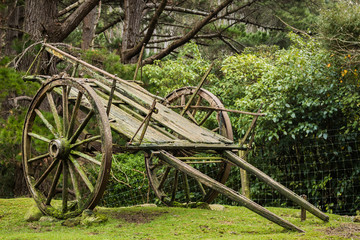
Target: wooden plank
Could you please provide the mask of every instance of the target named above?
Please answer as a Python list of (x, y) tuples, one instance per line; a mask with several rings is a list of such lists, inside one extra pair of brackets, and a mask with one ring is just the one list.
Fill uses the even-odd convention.
[[(228, 143), (232, 143), (232, 141), (220, 135), (198, 126), (191, 121), (183, 117), (179, 114), (173, 111), (165, 106), (161, 104), (157, 104), (158, 113), (153, 116), (154, 119), (158, 121), (162, 124), (167, 127), (184, 137), (193, 142), (202, 143), (221, 143), (219, 142)], [(146, 102), (147, 104), (151, 104), (153, 100), (150, 96), (143, 94), (139, 91), (137, 89), (126, 86), (120, 83), (118, 86), (118, 89), (122, 89), (133, 96), (137, 96), (141, 97), (142, 101)]]
[[(115, 120), (115, 122), (109, 122), (112, 129), (126, 137), (127, 139), (131, 139), (135, 133), (138, 129), (141, 123), (141, 121), (117, 107), (117, 106), (112, 105), (109, 117)], [(150, 126), (148, 127), (143, 140), (144, 143), (160, 143), (173, 142), (174, 140), (163, 134), (159, 131)], [(137, 135), (134, 140), (136, 143), (139, 139), (140, 135)], [(143, 127), (139, 130), (141, 131)]]
[[(152, 115), (152, 118), (172, 130), (178, 134), (183, 138), (195, 143), (213, 143), (215, 144), (224, 143), (230, 144), (234, 142), (226, 138), (209, 130), (200, 127), (196, 125), (189, 120), (185, 118), (163, 105), (159, 103), (157, 105), (158, 113)], [(149, 106), (152, 104), (153, 98), (135, 89), (122, 84), (118, 83), (114, 95), (131, 106), (146, 114), (148, 111), (148, 109), (142, 105), (144, 103)], [(96, 84), (100, 87), (106, 90), (110, 90), (110, 88), (104, 84), (96, 80)]]
[(229, 188), (217, 181), (211, 178), (185, 163), (168, 153), (164, 151), (160, 151), (156, 155), (168, 164), (172, 166), (178, 170), (196, 179), (203, 184), (216, 191), (230, 198), (231, 199), (240, 203), (245, 207), (252, 211), (269, 220), (287, 229), (300, 232), (304, 232), (304, 230), (285, 220), (266, 209), (235, 191)]
[(283, 195), (294, 202), (298, 204), (317, 217), (325, 221), (329, 221), (329, 216), (323, 213), (317, 208), (287, 188), (281, 184), (277, 182), (267, 175), (241, 158), (235, 154), (229, 151), (225, 151), (224, 154), (232, 163), (245, 170), (253, 174)]
[[(243, 149), (242, 147), (238, 145), (230, 144), (229, 145), (221, 143), (222, 144), (211, 144), (199, 143), (195, 144), (190, 142), (186, 140), (177, 140), (167, 143), (143, 143), (140, 145), (128, 145), (124, 147), (123, 146), (124, 150), (177, 150), (175, 149), (198, 150), (232, 150)], [(117, 147), (121, 148), (121, 145)]]
[[(237, 149), (236, 145), (226, 146), (223, 144), (231, 144), (234, 142), (211, 131), (200, 127), (163, 105), (159, 103), (157, 105), (158, 113), (152, 115), (152, 118), (180, 135), (180, 138), (187, 140), (194, 143), (198, 143), (211, 144), (206, 145), (205, 149), (211, 148), (210, 145), (214, 144), (215, 149)], [(144, 114), (148, 113), (148, 109), (142, 105), (151, 105), (153, 98), (149, 95), (142, 92), (147, 90), (138, 91), (136, 88), (126, 86), (134, 83), (128, 83), (126, 85), (117, 82), (117, 91), (113, 94), (127, 104), (137, 109)], [(127, 138), (131, 138), (137, 129), (141, 122), (136, 118), (130, 114), (113, 105), (112, 108), (117, 109), (110, 112), (112, 120), (113, 119), (117, 121), (109, 124), (114, 130)], [(159, 129), (159, 127), (152, 127), (149, 133), (145, 135), (145, 143), (171, 143), (175, 142), (178, 144), (170, 146), (175, 149), (182, 146), (187, 147), (189, 142), (181, 140), (175, 140), (167, 134), (162, 133)], [(87, 79), (106, 91), (110, 91), (110, 87), (99, 81)], [(68, 97), (76, 97), (78, 92), (72, 88)], [(81, 105), (88, 107), (90, 104), (84, 97)], [(136, 85), (137, 89), (142, 87)], [(61, 95), (61, 90), (57, 92)], [(155, 137), (150, 137), (151, 134)]]

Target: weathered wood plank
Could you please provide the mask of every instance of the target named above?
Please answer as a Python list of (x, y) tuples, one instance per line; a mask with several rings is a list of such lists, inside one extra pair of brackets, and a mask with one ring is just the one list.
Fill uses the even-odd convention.
[[(168, 127), (182, 136), (193, 142), (206, 143), (216, 143), (221, 142), (228, 143), (232, 143), (232, 141), (220, 135), (198, 126), (189, 120), (183, 117), (179, 114), (171, 110), (165, 106), (161, 104), (157, 104), (158, 114), (154, 115), (153, 118), (158, 121), (162, 124)], [(146, 102), (150, 106), (153, 100), (150, 96), (143, 94), (136, 89), (122, 84), (118, 84), (118, 89), (122, 89), (129, 94), (136, 96), (141, 96), (142, 101)]]
[(128, 145), (124, 147), (123, 146), (124, 150), (174, 150), (178, 149), (195, 150), (231, 150), (240, 149), (244, 150), (244, 148), (238, 145), (232, 144), (213, 144), (199, 143), (195, 144), (190, 142), (186, 140), (176, 140), (168, 143), (143, 143), (140, 145)]
[[(116, 121), (110, 123), (111, 128), (117, 132), (120, 133), (128, 139), (131, 139), (141, 124), (141, 121), (115, 106), (112, 106), (109, 117)], [(174, 140), (156, 130), (150, 126), (148, 126), (143, 141), (145, 143), (158, 143), (173, 142)], [(134, 139), (135, 144), (138, 140), (139, 142), (140, 135), (136, 135)], [(142, 131), (143, 127), (139, 130)]]
[(196, 169), (188, 165), (165, 151), (160, 151), (156, 155), (164, 161), (171, 166), (184, 173), (196, 179), (203, 184), (216, 191), (230, 198), (231, 199), (240, 203), (245, 207), (252, 211), (269, 220), (287, 229), (294, 230), (300, 232), (305, 232), (293, 224), (285, 220), (266, 209), (235, 191), (229, 188), (217, 181), (213, 179), (202, 173)]
[(304, 208), (311, 213), (324, 221), (328, 221), (330, 217), (323, 213), (317, 208), (281, 184), (277, 182), (270, 177), (235, 154), (229, 151), (225, 151), (224, 154), (232, 163), (245, 170), (253, 174), (283, 195), (299, 205)]
[[(152, 115), (152, 118), (159, 122), (163, 125), (169, 128), (178, 134), (183, 138), (195, 143), (216, 143), (214, 144), (223, 143), (233, 143), (232, 141), (220, 135), (198, 126), (193, 123), (189, 120), (181, 116), (160, 103), (157, 104), (158, 113)], [(146, 114), (148, 111), (148, 109), (142, 105), (144, 103), (149, 106), (152, 104), (153, 98), (137, 90), (127, 86), (118, 83), (114, 95), (131, 106)], [(104, 84), (100, 82), (95, 82), (98, 86), (106, 90), (110, 90), (110, 88)], [(131, 98), (127, 97), (131, 95)]]
[[(198, 149), (210, 149), (213, 143), (215, 149), (236, 149), (239, 147), (232, 145), (232, 141), (220, 135), (200, 127), (163, 105), (159, 103), (157, 105), (158, 113), (152, 115), (152, 118), (161, 124), (169, 128), (179, 135), (180, 135), (178, 139), (174, 139), (174, 135), (170, 134), (165, 134), (164, 131), (157, 126), (151, 127), (145, 135), (145, 141), (146, 145), (143, 145), (145, 149), (153, 145), (148, 143), (171, 143), (170, 148), (175, 149), (183, 146), (187, 148), (190, 147), (189, 142), (205, 144)], [(129, 108), (125, 110), (113, 105), (112, 110), (109, 117), (117, 121), (110, 123), (111, 127), (117, 132), (130, 139), (140, 125), (141, 121), (138, 119), (139, 115), (134, 111), (132, 115)], [(125, 102), (127, 104), (145, 114), (148, 113), (148, 109), (142, 105), (150, 106), (153, 100), (152, 96), (137, 90), (140, 86), (136, 85), (137, 88), (126, 86), (134, 83), (128, 83), (125, 85), (117, 82), (117, 89), (114, 94), (118, 98)], [(110, 91), (110, 87), (99, 81), (95, 80), (88, 80), (106, 91)], [(77, 96), (78, 92), (73, 89), (70, 90), (69, 98), (73, 98)], [(81, 105), (87, 107), (90, 105), (86, 98), (83, 98)], [(132, 97), (132, 99), (120, 93), (121, 92)], [(62, 94), (60, 88), (56, 93)], [(38, 81), (42, 82), (46, 80), (37, 79)], [(149, 136), (153, 134), (153, 138)]]

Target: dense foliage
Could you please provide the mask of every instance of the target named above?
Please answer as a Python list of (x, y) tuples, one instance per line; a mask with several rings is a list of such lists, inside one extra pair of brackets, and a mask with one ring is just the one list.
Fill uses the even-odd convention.
[[(317, 40), (300, 37), (294, 34), (289, 34), (292, 44), (288, 49), (281, 49), (265, 47), (247, 49), (243, 54), (228, 57), (221, 64), (221, 73), (216, 73), (205, 87), (209, 89), (221, 98), (229, 108), (255, 112), (264, 103), (262, 110), (267, 115), (258, 120), (257, 132), (255, 140), (256, 144), (249, 160), (258, 166), (267, 165), (263, 170), (271, 175), (281, 182), (287, 183), (290, 188), (305, 194), (324, 210), (347, 211), (354, 213), (359, 206), (345, 204), (353, 199), (355, 189), (353, 183), (358, 179), (359, 165), (356, 160), (352, 161), (348, 159), (356, 159), (359, 137), (356, 133), (360, 130), (358, 106), (359, 106), (359, 85), (350, 84), (357, 81), (357, 75), (351, 74), (346, 76), (347, 82), (345, 82), (343, 71), (339, 70), (339, 63), (334, 54), (328, 51)], [(197, 66), (200, 58), (195, 48), (195, 57), (186, 61), (182, 58), (160, 62), (156, 65), (147, 66), (145, 72), (153, 84), (157, 85), (157, 89), (171, 91), (180, 82), (197, 84), (193, 77), (199, 81), (202, 71), (198, 70), (194, 73), (193, 66)], [(252, 116), (232, 115), (232, 121), (236, 139), (242, 138), (252, 120)], [(265, 187), (265, 185), (253, 179), (252, 192), (253, 199), (259, 199), (268, 194), (273, 195), (273, 191)], [(277, 202), (276, 196), (265, 201), (261, 200), (263, 204), (273, 204)], [(344, 163), (348, 164), (349, 168), (343, 168)], [(174, 83), (170, 79), (178, 79)], [(356, 143), (349, 146), (348, 142)], [(231, 178), (229, 182), (237, 180)], [(330, 183), (333, 178), (337, 180)], [(318, 152), (327, 153), (323, 155)], [(313, 147), (318, 145), (322, 147)]]
[(14, 98), (20, 95), (33, 95), (36, 91), (39, 85), (34, 83), (26, 83), (21, 79), (21, 74), (10, 68), (0, 66), (0, 83), (1, 85), (0, 94), (0, 149), (3, 149), (0, 152), (0, 182), (3, 183), (0, 187), (0, 195), (5, 196), (12, 196), (16, 179), (14, 177), (16, 169), (19, 167), (21, 158), (20, 150), (23, 121), (25, 115), (27, 103), (23, 101), (19, 101), (15, 107), (15, 103)]
[[(212, 42), (211, 48), (205, 48), (192, 42), (186, 45), (175, 55), (143, 67), (143, 74), (138, 74), (138, 79), (143, 81), (145, 87), (155, 94), (163, 96), (176, 89), (185, 86), (196, 86), (211, 64), (210, 59), (216, 57), (215, 66), (203, 87), (218, 96), (227, 108), (255, 112), (262, 106), (262, 112), (267, 115), (258, 119), (255, 142), (248, 157), (249, 161), (297, 193), (307, 195), (309, 199), (323, 210), (350, 214), (354, 214), (360, 207), (360, 164), (359, 160), (360, 136), (360, 116), (359, 112), (360, 100), (359, 60), (360, 52), (360, 9), (358, 1), (338, 1), (323, 5), (322, 9), (307, 8), (307, 1), (297, 1), (296, 6), (281, 0), (282, 6), (273, 6), (273, 1), (264, 1), (263, 7), (270, 7), (280, 21), (284, 21), (293, 26), (292, 30), (298, 34), (277, 31), (241, 24), (209, 26), (210, 30), (226, 31), (228, 43), (234, 44), (240, 53), (229, 56), (223, 41)], [(22, 100), (17, 106), (13, 98), (20, 96), (33, 96), (38, 85), (34, 83), (24, 83), (21, 79), (21, 75), (10, 68), (0, 67), (0, 127), (0, 149), (7, 149), (0, 152), (0, 182), (5, 183), (0, 186), (0, 194), (12, 195), (13, 179), (15, 168), (19, 165), (22, 128), (27, 102)], [(115, 154), (113, 158), (113, 171), (109, 186), (102, 203), (109, 206), (127, 205), (148, 201), (150, 195), (145, 173), (143, 156), (139, 154)], [(125, 65), (120, 63), (121, 58), (115, 50), (119, 50), (121, 39), (117, 38), (111, 42), (106, 38), (106, 34), (101, 34), (94, 40), (99, 49), (77, 50), (82, 59), (96, 66), (125, 79), (133, 79), (135, 65)], [(291, 205), (262, 183), (252, 177), (251, 182), (251, 197), (264, 205)], [(243, 137), (252, 120), (252, 116), (231, 114), (231, 118), (236, 142)], [(79, 27), (64, 41), (75, 46), (80, 45), (82, 32)], [(19, 53), (31, 44), (25, 36), (24, 42), (14, 40), (14, 50)], [(239, 183), (238, 174), (231, 174), (228, 185)], [(9, 61), (9, 57), (0, 56), (0, 65), (4, 65)], [(259, 16), (261, 22), (266, 22), (268, 16)], [(218, 201), (229, 203), (227, 199)], [(152, 55), (152, 50), (145, 53)], [(206, 0), (198, 4), (206, 4)]]

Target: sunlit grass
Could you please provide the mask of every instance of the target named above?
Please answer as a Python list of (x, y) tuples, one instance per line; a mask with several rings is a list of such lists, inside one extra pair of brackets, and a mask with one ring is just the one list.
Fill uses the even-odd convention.
[(308, 219), (304, 222), (299, 221), (300, 210), (279, 208), (268, 208), (273, 212), (303, 229), (307, 232), (301, 233), (288, 231), (274, 224), (243, 207), (226, 206), (225, 211), (216, 211), (197, 209), (158, 207), (99, 208), (96, 211), (107, 216), (109, 220), (101, 225), (68, 227), (61, 225), (62, 221), (54, 222), (24, 222), (24, 215), (35, 202), (29, 198), (18, 198), (16, 199), (0, 199), (0, 239), (348, 239), (360, 237), (360, 223), (352, 223), (352, 218), (335, 215), (330, 215), (330, 222), (325, 223), (308, 213)]

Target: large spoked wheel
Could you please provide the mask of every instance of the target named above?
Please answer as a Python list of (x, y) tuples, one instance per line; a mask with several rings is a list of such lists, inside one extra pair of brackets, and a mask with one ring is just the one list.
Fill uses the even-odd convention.
[[(165, 204), (170, 205), (174, 202), (197, 202), (201, 201), (209, 203), (219, 194), (215, 191), (203, 185), (195, 179), (191, 178), (168, 165), (156, 157), (149, 156), (145, 158), (146, 169), (150, 184), (158, 198)], [(221, 111), (214, 111), (214, 108), (224, 108), (223, 104), (215, 95), (204, 89), (200, 89), (193, 100), (191, 106), (184, 115), (196, 124), (218, 133), (232, 140), (233, 136), (232, 128), (228, 113)], [(231, 166), (222, 159), (221, 155), (200, 153), (185, 151), (173, 152), (174, 156), (178, 157), (195, 168), (215, 179), (224, 184), (229, 176)], [(167, 96), (168, 106), (180, 114), (195, 91), (195, 87), (184, 87), (174, 91)]]
[(84, 82), (70, 78), (56, 79), (47, 82), (39, 89), (30, 106), (25, 119), (23, 131), (22, 145), (23, 167), (27, 185), (40, 210), (45, 214), (61, 219), (77, 216), (85, 209), (93, 209), (100, 199), (105, 189), (111, 166), (112, 144), (111, 131), (105, 109), (94, 91)]

